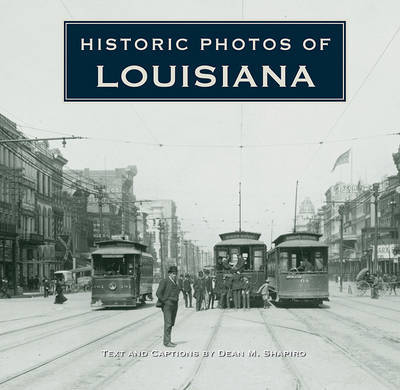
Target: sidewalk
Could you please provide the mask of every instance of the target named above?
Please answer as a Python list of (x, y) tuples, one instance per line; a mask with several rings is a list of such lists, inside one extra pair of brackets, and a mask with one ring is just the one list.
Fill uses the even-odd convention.
[(329, 281), (329, 290), (330, 296), (357, 296), (356, 291), (356, 283), (354, 282), (343, 282), (343, 288), (341, 293), (340, 290), (340, 284), (333, 281)]
[[(363, 295), (359, 295), (357, 291), (356, 282), (343, 282), (343, 289), (340, 293), (340, 284), (333, 281), (329, 281), (329, 293), (331, 297), (370, 297), (371, 295), (369, 290)], [(379, 298), (384, 298), (388, 299), (393, 298), (400, 298), (400, 289), (397, 289), (397, 295), (392, 294), (386, 295), (380, 295)]]

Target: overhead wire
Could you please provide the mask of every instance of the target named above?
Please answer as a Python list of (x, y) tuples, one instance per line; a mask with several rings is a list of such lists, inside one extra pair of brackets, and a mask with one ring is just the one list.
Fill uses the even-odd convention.
[(356, 98), (379, 63), (396, 37), (400, 30), (400, 25), (399, 25), (387, 43), (370, 69), (367, 73), (359, 86), (352, 97), (345, 106), (343, 110), (336, 119), (331, 127), (328, 129), (324, 138), (317, 150), (312, 154), (308, 164), (305, 169), (306, 173), (308, 171), (315, 158), (321, 149), (324, 144), (328, 143), (327, 141), (329, 137), (345, 114), (349, 109)]

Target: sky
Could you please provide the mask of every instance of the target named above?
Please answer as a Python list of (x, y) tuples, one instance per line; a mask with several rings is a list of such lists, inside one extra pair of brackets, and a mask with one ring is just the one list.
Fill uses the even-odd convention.
[[(399, 131), (400, 84), (398, 74), (400, 55), (399, 18), (400, 4), (399, 0), (276, 1), (254, 0), (202, 0), (149, 0), (144, 2), (135, 0), (0, 0), (0, 112), (17, 123), (25, 134), (36, 137), (50, 137), (62, 133), (86, 137), (90, 139), (70, 141), (62, 151), (72, 169), (108, 169), (136, 165), (135, 192), (137, 199), (174, 199), (187, 239), (197, 240), (196, 244), (211, 248), (219, 239), (217, 234), (238, 229), (238, 182), (242, 181), (242, 229), (261, 232), (263, 239), (269, 244), (273, 219), (273, 237), (292, 230), (296, 180), (299, 180), (299, 202), (309, 196), (317, 209), (323, 204), (325, 191), (338, 181), (372, 183), (396, 172), (391, 156), (399, 147), (400, 137), (387, 135)], [(345, 20), (347, 24), (347, 102), (170, 103), (102, 102), (63, 102), (63, 22), (67, 20), (247, 20)], [(331, 170), (337, 157), (351, 147), (353, 163)], [(240, 144), (269, 146), (254, 148), (223, 147)], [(138, 143), (165, 144), (164, 148)], [(61, 148), (60, 142), (54, 141), (49, 146)]]

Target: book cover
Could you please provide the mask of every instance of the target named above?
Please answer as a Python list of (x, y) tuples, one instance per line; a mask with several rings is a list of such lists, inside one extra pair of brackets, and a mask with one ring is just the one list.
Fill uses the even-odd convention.
[(399, 128), (399, 4), (396, 0), (323, 2), (311, 0), (275, 2), (240, 0), (101, 1), (89, 0), (0, 0), (0, 387), (7, 389), (237, 389), (399, 389), (399, 283), (400, 167)]

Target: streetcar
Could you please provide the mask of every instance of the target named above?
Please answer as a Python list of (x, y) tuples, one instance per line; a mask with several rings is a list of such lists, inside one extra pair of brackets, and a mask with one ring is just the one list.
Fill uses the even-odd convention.
[(275, 247), (267, 252), (267, 276), (269, 280), (269, 289), (272, 300), (283, 303), (296, 302), (307, 302), (318, 305), (325, 301), (329, 300), (328, 277), (328, 246), (319, 242), (320, 234), (305, 232), (299, 232), (280, 235), (274, 242)]
[(92, 307), (135, 307), (142, 303), (145, 303), (146, 299), (152, 299), (153, 270), (153, 259), (151, 255), (146, 252), (146, 246), (139, 243), (122, 239), (97, 242), (98, 248), (92, 254), (92, 265), (93, 269), (92, 284), (92, 294), (91, 303)]
[(260, 233), (241, 231), (219, 234), (221, 241), (214, 245), (214, 259), (216, 282), (217, 298), (219, 295), (219, 288), (222, 284), (222, 280), (224, 276), (228, 278), (232, 277), (235, 273), (239, 272), (242, 277), (246, 277), (250, 283), (250, 293), (251, 303), (260, 299), (260, 294), (256, 292), (265, 281), (266, 245), (263, 241), (260, 241)]

